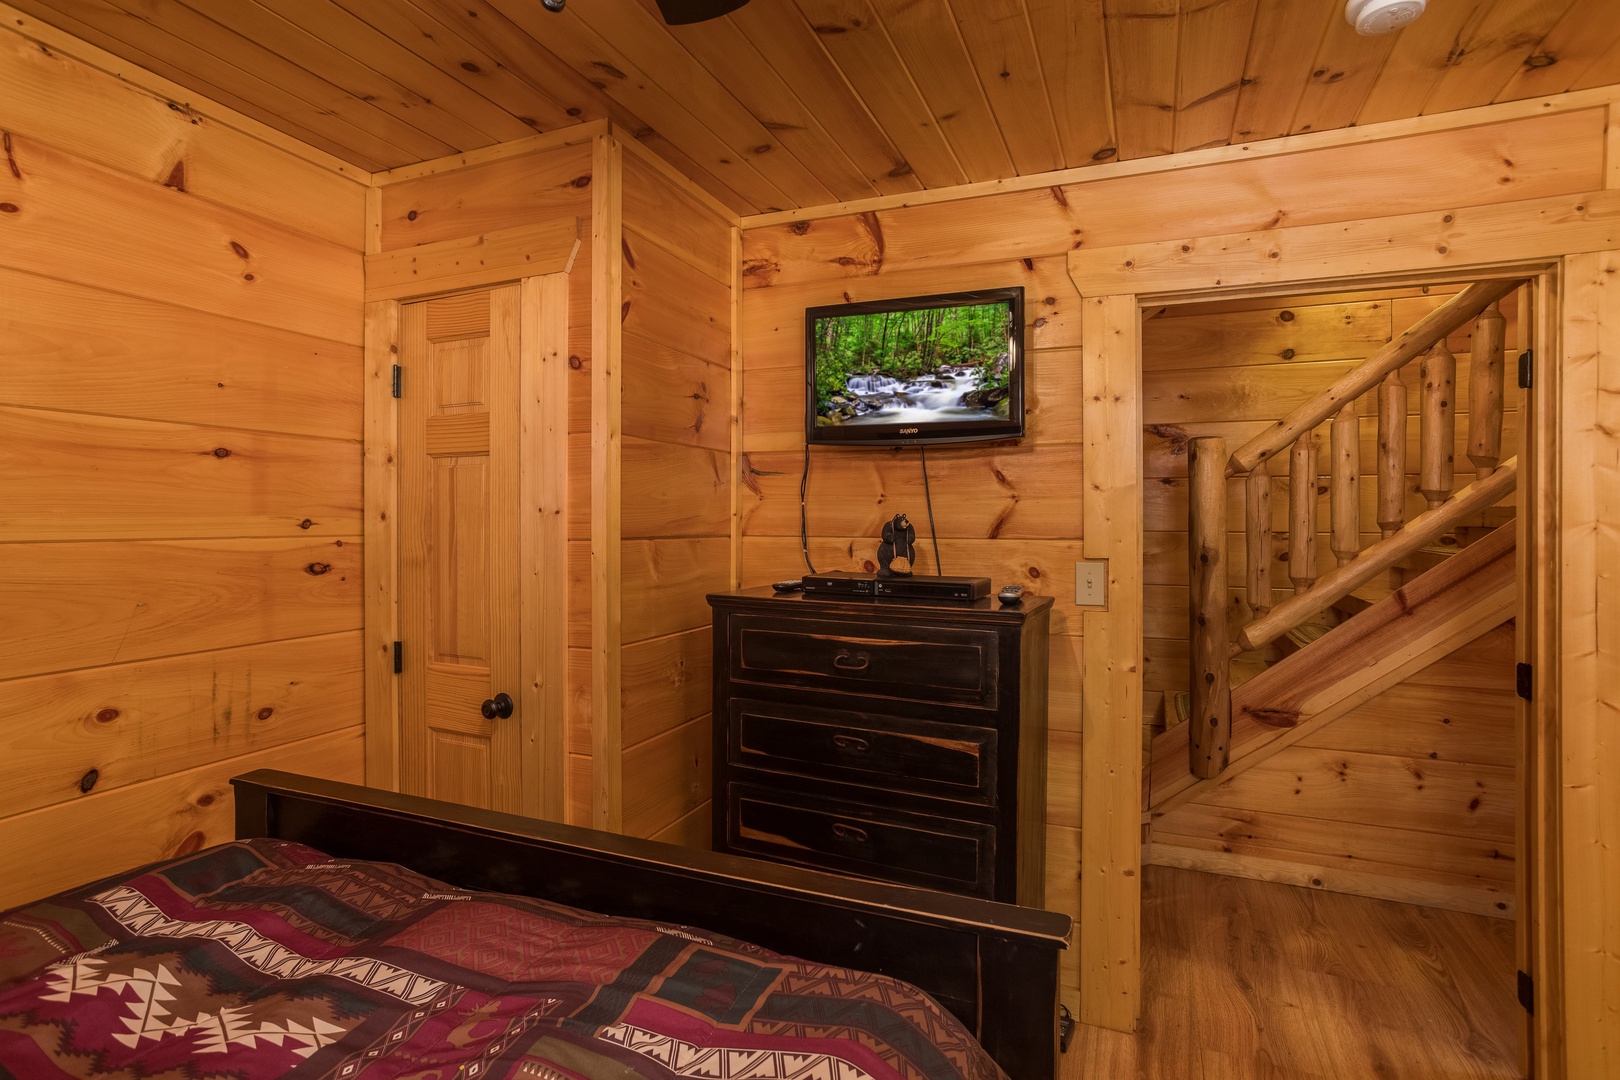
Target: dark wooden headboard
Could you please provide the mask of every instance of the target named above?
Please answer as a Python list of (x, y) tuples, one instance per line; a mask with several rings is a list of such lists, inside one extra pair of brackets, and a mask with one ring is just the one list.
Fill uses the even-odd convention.
[(458, 886), (531, 896), (603, 913), (698, 926), (802, 958), (890, 975), (921, 987), (964, 1022), (1013, 1080), (1051, 1080), (1057, 1065), (1058, 952), (1066, 947), (1072, 921), (1065, 915), (923, 890), (880, 884), (263, 769), (234, 779), (238, 838), (269, 837), (301, 842), (335, 856), (397, 863)]

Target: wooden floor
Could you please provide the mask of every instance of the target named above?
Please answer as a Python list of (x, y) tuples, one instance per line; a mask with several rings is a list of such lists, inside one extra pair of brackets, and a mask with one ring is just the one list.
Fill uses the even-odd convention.
[(1173, 1080), (1469, 1080), (1518, 1077), (1517, 1050), (1522, 1014), (1516, 1001), (1513, 922), (1166, 867), (1144, 866), (1142, 926), (1144, 971), (1143, 1022), (1135, 1036), (1081, 1026), (1061, 1066), (1060, 1080), (1105, 1078)]

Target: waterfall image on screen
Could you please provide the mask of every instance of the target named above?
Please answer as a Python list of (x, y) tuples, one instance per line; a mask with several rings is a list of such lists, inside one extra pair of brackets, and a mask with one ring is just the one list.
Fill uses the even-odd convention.
[(818, 429), (872, 425), (931, 425), (945, 421), (1008, 420), (1015, 354), (1013, 311), (1008, 301), (816, 317), (813, 327), (813, 422)]

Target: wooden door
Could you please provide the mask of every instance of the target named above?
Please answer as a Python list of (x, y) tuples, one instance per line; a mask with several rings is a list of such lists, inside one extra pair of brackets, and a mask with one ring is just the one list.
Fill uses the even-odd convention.
[[(520, 329), (521, 285), (513, 285), (405, 305), (401, 311), (400, 492), (400, 594), (403, 653), (401, 696), (401, 787), (406, 792), (481, 807), (518, 811), (523, 803), (524, 766), (520, 634)], [(511, 715), (486, 717), (486, 705), (503, 693), (512, 700)]]

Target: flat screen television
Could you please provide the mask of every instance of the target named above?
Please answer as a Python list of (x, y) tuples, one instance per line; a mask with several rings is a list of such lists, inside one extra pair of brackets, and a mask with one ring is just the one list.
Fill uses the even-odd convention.
[(1024, 322), (1022, 286), (817, 307), (806, 309), (806, 436), (810, 443), (887, 446), (1014, 439), (1024, 435)]

